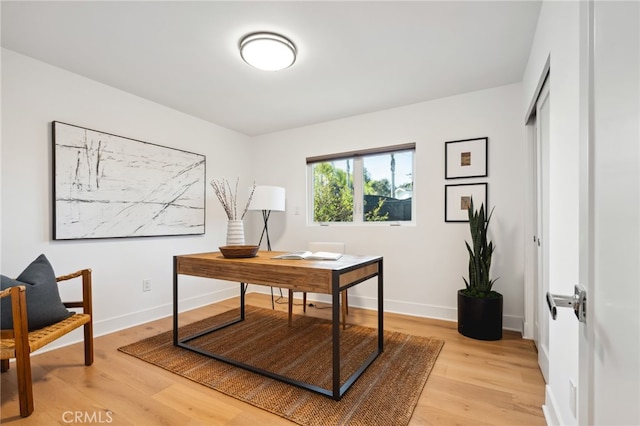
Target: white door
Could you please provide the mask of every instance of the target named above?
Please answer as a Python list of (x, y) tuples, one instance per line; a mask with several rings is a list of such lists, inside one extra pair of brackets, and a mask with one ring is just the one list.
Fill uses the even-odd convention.
[(581, 3), (581, 67), (580, 228), (580, 280), (587, 289), (587, 322), (580, 325), (579, 344), (578, 425), (640, 425), (640, 152), (640, 2), (596, 2)]
[(549, 153), (550, 131), (549, 123), (550, 113), (550, 97), (549, 86), (546, 82), (541, 90), (536, 104), (535, 141), (535, 165), (534, 169), (535, 195), (535, 235), (533, 239), (534, 249), (534, 268), (533, 266), (535, 299), (534, 314), (534, 339), (538, 352), (538, 362), (545, 381), (548, 383), (549, 360), (549, 316), (547, 307), (545, 302), (546, 294), (549, 289), (548, 260), (548, 251), (544, 248), (548, 238), (548, 216), (549, 212), (548, 205), (549, 183)]

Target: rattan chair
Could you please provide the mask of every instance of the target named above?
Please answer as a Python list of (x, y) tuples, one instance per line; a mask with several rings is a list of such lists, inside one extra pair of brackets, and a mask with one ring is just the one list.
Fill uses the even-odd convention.
[(13, 329), (1, 330), (1, 372), (6, 372), (9, 368), (10, 359), (15, 358), (18, 386), (20, 413), (21, 417), (27, 417), (32, 413), (34, 408), (30, 358), (30, 354), (75, 329), (84, 326), (84, 353), (85, 365), (92, 365), (94, 356), (93, 351), (92, 307), (91, 284), (91, 269), (84, 269), (68, 275), (57, 277), (56, 282), (65, 281), (73, 278), (82, 277), (82, 301), (63, 303), (68, 308), (81, 308), (83, 312), (78, 312), (59, 322), (37, 330), (28, 331), (25, 286), (16, 286), (3, 290), (0, 294), (0, 298), (10, 297), (11, 301), (13, 321)]

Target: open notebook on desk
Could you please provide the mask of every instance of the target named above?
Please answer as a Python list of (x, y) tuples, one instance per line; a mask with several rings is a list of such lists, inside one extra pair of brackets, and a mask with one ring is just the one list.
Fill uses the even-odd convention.
[(316, 252), (306, 251), (298, 251), (282, 254), (283, 255), (274, 256), (274, 259), (294, 259), (317, 260), (337, 260), (343, 257), (341, 253), (328, 252), (320, 251)]

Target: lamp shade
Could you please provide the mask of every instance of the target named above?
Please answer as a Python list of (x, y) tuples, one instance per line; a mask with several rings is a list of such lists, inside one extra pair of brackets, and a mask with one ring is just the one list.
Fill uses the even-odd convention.
[(260, 210), (281, 211), (285, 211), (285, 188), (274, 186), (256, 186), (249, 208), (251, 210)]

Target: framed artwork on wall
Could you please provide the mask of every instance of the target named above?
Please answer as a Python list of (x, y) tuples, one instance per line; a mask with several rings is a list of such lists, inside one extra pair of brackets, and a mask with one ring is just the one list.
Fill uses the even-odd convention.
[(479, 177), (486, 177), (488, 174), (487, 160), (488, 156), (488, 137), (469, 139), (445, 142), (445, 178), (450, 179)]
[(206, 158), (202, 155), (59, 122), (53, 122), (53, 240), (61, 240), (205, 234), (205, 222)]
[(486, 208), (488, 204), (487, 189), (488, 183), (474, 183), (472, 184), (465, 184), (445, 185), (445, 222), (468, 222), (468, 208), (473, 198), (474, 208), (479, 208), (482, 202)]

